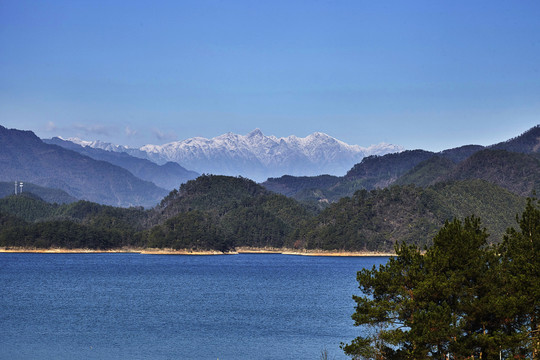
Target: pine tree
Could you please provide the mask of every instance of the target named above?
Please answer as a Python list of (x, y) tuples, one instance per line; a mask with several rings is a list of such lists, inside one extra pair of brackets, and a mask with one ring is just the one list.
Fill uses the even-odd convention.
[(357, 304), (353, 317), (356, 326), (363, 326), (363, 335), (342, 347), (346, 353), (356, 359), (491, 359), (523, 357), (538, 359), (539, 269), (540, 210), (530, 201), (520, 221), (521, 231), (509, 230), (501, 249), (487, 245), (488, 234), (475, 216), (446, 223), (433, 240), (433, 245), (423, 255), (419, 249), (413, 246), (403, 245), (396, 249), (397, 256), (378, 268), (366, 269), (359, 272), (357, 278), (363, 295), (353, 297)]
[(512, 355), (535, 359), (540, 359), (540, 211), (539, 207), (540, 203), (537, 199), (530, 198), (527, 202), (526, 208), (521, 217), (517, 219), (520, 227), (520, 231), (513, 229), (508, 230), (500, 247), (502, 274), (504, 281), (502, 290), (505, 294), (505, 302), (507, 311), (505, 329), (508, 335), (513, 341), (507, 352)]

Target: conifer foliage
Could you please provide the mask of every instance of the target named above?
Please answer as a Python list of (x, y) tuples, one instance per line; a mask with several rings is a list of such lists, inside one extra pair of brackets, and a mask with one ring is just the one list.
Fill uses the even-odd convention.
[(540, 202), (536, 199), (528, 199), (526, 209), (518, 220), (520, 230), (509, 229), (500, 245), (488, 245), (488, 235), (477, 217), (471, 217), (446, 223), (433, 240), (433, 245), (423, 253), (416, 245), (401, 245), (396, 248), (397, 256), (378, 268), (364, 269), (356, 276), (363, 295), (353, 297), (357, 305), (353, 318), (355, 325), (363, 327), (363, 335), (342, 346), (345, 352), (355, 359), (540, 359)]

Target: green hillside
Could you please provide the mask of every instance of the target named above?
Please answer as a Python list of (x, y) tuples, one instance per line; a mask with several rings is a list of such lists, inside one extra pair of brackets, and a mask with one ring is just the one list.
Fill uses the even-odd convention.
[(213, 248), (217, 243), (220, 248), (231, 248), (235, 246), (280, 247), (284, 245), (285, 238), (300, 224), (306, 221), (310, 216), (310, 212), (297, 202), (282, 195), (274, 194), (247, 178), (209, 175), (205, 175), (182, 185), (179, 190), (171, 192), (150, 214), (151, 224), (156, 226), (145, 233), (149, 246), (180, 248), (198, 247), (205, 249)]
[(56, 210), (58, 209), (58, 205), (46, 202), (32, 193), (25, 193), (17, 195), (11, 195), (4, 198), (0, 199), (0, 213), (10, 214), (19, 218), (25, 221), (32, 222), (49, 219), (55, 216)]
[(457, 165), (452, 160), (439, 156), (435, 156), (422, 162), (417, 165), (395, 181), (393, 185), (403, 185), (412, 184), (423, 187), (431, 185), (444, 180), (452, 171)]
[(422, 150), (411, 150), (398, 153), (387, 154), (383, 156), (370, 156), (365, 158), (359, 163), (355, 165), (349, 170), (345, 176), (346, 180), (359, 180), (363, 182), (364, 186), (367, 190), (385, 187), (389, 185), (406, 172), (421, 162), (434, 156), (435, 154), (431, 152)]
[(313, 189), (331, 188), (339, 182), (340, 178), (336, 176), (327, 175), (313, 176), (294, 176), (286, 175), (279, 178), (269, 178), (262, 184), (268, 190), (288, 196), (293, 196), (302, 191)]
[(86, 201), (80, 201), (68, 204), (51, 204), (30, 193), (24, 193), (16, 196), (12, 195), (0, 200), (0, 225), (0, 246), (11, 247), (48, 248), (52, 247), (106, 249), (140, 245), (140, 237), (137, 232), (141, 230), (148, 213), (141, 208), (121, 208), (103, 205)]
[(446, 178), (449, 180), (482, 179), (505, 188), (512, 192), (521, 196), (530, 196), (532, 192), (540, 190), (540, 161), (536, 156), (502, 150), (483, 150), (474, 154), (454, 168), (452, 172)]
[(426, 188), (417, 187), (413, 185), (401, 186), (393, 186), (384, 189), (370, 191), (362, 190), (355, 193), (353, 197), (342, 199), (325, 210), (305, 226), (299, 228), (289, 240), (289, 245), (314, 249), (362, 250), (391, 250), (396, 242), (403, 241), (420, 245), (429, 245), (431, 240), (445, 220), (473, 215), (480, 216), (493, 239), (500, 239), (506, 228), (515, 225), (515, 215), (522, 211), (525, 203), (524, 199), (497, 186), (481, 180), (469, 180), (442, 184)]

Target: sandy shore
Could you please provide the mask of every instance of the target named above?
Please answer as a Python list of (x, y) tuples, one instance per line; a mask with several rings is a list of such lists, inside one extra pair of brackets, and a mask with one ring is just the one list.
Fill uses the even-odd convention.
[(23, 248), (0, 248), (0, 253), (57, 253), (55, 254), (64, 253), (117, 253), (139, 253), (140, 251), (132, 249), (114, 249), (106, 250), (84, 249), (78, 249), (56, 248), (45, 249)]
[(326, 251), (320, 250), (302, 250), (282, 248), (262, 248), (240, 247), (234, 251), (225, 253), (218, 251), (197, 251), (186, 249), (177, 250), (173, 249), (125, 248), (105, 250), (83, 249), (69, 249), (63, 248), (41, 249), (17, 248), (0, 248), (0, 253), (52, 253), (59, 254), (64, 253), (68, 254), (87, 253), (132, 253), (152, 255), (222, 255), (245, 254), (280, 254), (289, 255), (312, 256), (356, 257), (363, 256), (395, 256), (395, 253), (369, 252)]
[(237, 248), (237, 253), (259, 253), (292, 255), (313, 256), (339, 256), (343, 257), (352, 256), (395, 256), (395, 253), (371, 252), (332, 251), (318, 250), (303, 250), (284, 248), (258, 248), (241, 247)]

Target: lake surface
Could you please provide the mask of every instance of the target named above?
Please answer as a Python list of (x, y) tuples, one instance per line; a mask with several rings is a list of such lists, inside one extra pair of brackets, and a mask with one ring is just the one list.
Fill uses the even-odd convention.
[(360, 333), (351, 319), (354, 308), (353, 294), (358, 294), (356, 272), (362, 268), (385, 263), (388, 258), (374, 257), (311, 257), (271, 254), (249, 254), (214, 256), (182, 256), (123, 254), (17, 254), (1, 253), (0, 258), (0, 359), (269, 359), (318, 359), (325, 348), (333, 359), (347, 359), (339, 348), (340, 342), (349, 342)]

